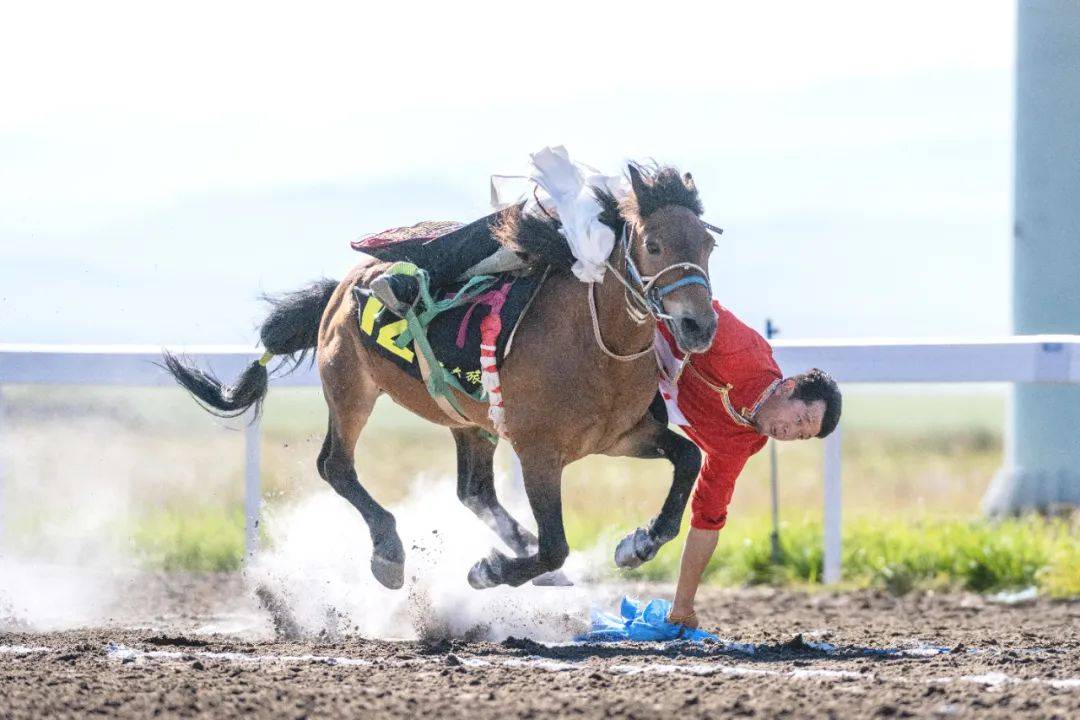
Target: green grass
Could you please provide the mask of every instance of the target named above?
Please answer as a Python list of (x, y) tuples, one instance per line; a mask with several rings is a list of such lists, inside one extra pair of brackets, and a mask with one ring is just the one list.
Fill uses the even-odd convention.
[[(877, 587), (899, 595), (917, 588), (948, 588), (982, 592), (1034, 586), (1052, 597), (1074, 597), (1080, 594), (1080, 529), (1065, 520), (1030, 517), (1000, 521), (948, 519), (929, 519), (912, 522), (863, 518), (845, 523), (843, 530), (843, 569), (845, 584), (851, 587)], [(822, 571), (822, 532), (818, 520), (782, 523), (780, 561), (774, 564), (771, 557), (770, 526), (764, 522), (734, 523), (721, 532), (719, 546), (705, 574), (706, 581), (723, 584), (819, 584)], [(677, 575), (681, 542), (675, 541), (665, 548), (654, 561), (627, 575), (652, 580), (671, 580)]]
[(229, 513), (213, 509), (194, 512), (190, 511), (160, 510), (141, 518), (130, 531), (131, 545), (137, 556), (145, 566), (156, 569), (198, 571), (235, 571), (241, 567), (244, 551), (244, 517), (240, 509)]
[[(846, 523), (843, 530), (843, 567), (845, 587), (876, 587), (901, 595), (918, 588), (959, 589), (982, 593), (1033, 586), (1051, 597), (1080, 597), (1080, 528), (1065, 520), (1030, 517), (1000, 521), (939, 519), (912, 522), (859, 519)], [(780, 561), (772, 563), (769, 524), (763, 520), (734, 522), (721, 532), (719, 546), (705, 574), (706, 583), (726, 585), (814, 585), (820, 583), (822, 568), (822, 536), (820, 523), (813, 519), (782, 523)], [(161, 511), (141, 519), (131, 534), (132, 545), (146, 566), (168, 570), (230, 571), (240, 568), (243, 554), (243, 515), (209, 510), (200, 512)], [(616, 573), (612, 567), (610, 577), (672, 582), (677, 576), (682, 537), (668, 544), (654, 560), (635, 571)], [(580, 551), (597, 545), (604, 551), (612, 549), (620, 534), (597, 527), (572, 539), (571, 546)]]

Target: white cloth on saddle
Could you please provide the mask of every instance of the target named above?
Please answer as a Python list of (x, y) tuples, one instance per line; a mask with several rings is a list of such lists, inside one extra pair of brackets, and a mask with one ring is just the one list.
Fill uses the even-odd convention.
[[(602, 282), (606, 270), (605, 262), (613, 250), (616, 239), (613, 230), (598, 220), (602, 209), (593, 192), (593, 188), (603, 189), (620, 199), (629, 192), (627, 181), (622, 176), (605, 176), (595, 169), (571, 160), (564, 146), (546, 147), (531, 155), (529, 176), (492, 175), (491, 180), (491, 196), (493, 207), (500, 209), (525, 200), (525, 213), (557, 217), (562, 225), (560, 232), (565, 236), (576, 261), (571, 269), (582, 282)], [(523, 193), (515, 180), (529, 180), (529, 189)], [(515, 184), (519, 191), (512, 195)]]

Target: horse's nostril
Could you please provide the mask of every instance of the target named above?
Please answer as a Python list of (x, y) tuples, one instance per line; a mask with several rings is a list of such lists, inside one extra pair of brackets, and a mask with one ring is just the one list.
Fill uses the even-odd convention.
[(701, 328), (698, 322), (692, 318), (683, 318), (681, 321), (681, 328), (684, 334), (692, 336), (698, 334)]

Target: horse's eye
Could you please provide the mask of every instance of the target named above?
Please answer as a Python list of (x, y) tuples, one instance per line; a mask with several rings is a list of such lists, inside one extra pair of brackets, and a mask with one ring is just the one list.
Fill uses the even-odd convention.
[(645, 245), (647, 251), (651, 254), (655, 255), (660, 253), (660, 248), (659, 244), (655, 242), (650, 240), (646, 240)]

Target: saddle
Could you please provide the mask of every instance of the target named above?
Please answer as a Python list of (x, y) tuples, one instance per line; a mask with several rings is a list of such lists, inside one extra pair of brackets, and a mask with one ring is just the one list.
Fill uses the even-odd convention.
[(527, 266), (525, 260), (515, 252), (500, 245), (486, 232), (469, 234), (463, 237), (447, 238), (450, 234), (465, 227), (463, 223), (452, 221), (426, 221), (410, 226), (392, 228), (368, 235), (351, 243), (352, 249), (386, 261), (403, 261), (430, 268), (437, 262), (451, 271), (449, 275), (441, 273), (445, 280), (466, 280), (471, 277), (521, 270)]
[[(451, 221), (432, 221), (377, 232), (351, 244), (353, 249), (391, 263), (388, 267), (372, 267), (355, 288), (362, 341), (412, 376), (422, 380), (440, 408), (454, 421), (468, 423), (454, 393), (489, 402), (489, 416), (499, 435), (506, 435), (498, 369), (511, 348), (514, 332), (543, 281), (543, 275), (519, 273), (525, 262), (514, 252), (502, 247), (490, 234), (491, 215), (467, 226)], [(384, 309), (380, 301), (365, 289), (375, 273), (403, 273), (417, 276), (421, 295), (418, 305), (400, 319)]]

